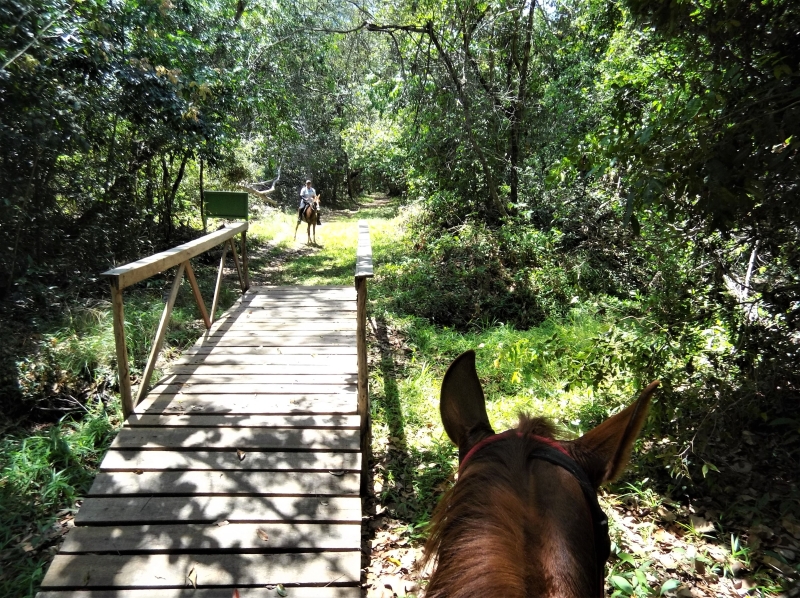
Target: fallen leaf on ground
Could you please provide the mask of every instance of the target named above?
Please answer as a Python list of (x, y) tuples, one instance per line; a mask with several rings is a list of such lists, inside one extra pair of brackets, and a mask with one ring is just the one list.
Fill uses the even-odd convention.
[(693, 528), (695, 532), (702, 533), (708, 533), (714, 531), (714, 525), (710, 522), (702, 517), (695, 515), (690, 515), (690, 521)]
[(197, 587), (197, 574), (194, 567), (192, 567), (192, 568), (187, 575), (187, 579), (192, 585), (195, 590)]

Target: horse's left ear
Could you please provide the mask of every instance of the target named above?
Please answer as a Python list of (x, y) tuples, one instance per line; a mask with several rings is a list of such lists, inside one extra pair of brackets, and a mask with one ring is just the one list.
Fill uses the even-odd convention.
[(475, 351), (469, 350), (455, 359), (448, 369), (443, 379), (440, 398), (440, 413), (445, 430), (449, 437), (459, 447), (459, 459), (463, 459), (472, 447), (482, 439), (494, 433), (489, 422), (485, 406), (485, 397), (476, 370)]
[(660, 381), (654, 381), (646, 387), (637, 400), (624, 410), (608, 419), (578, 439), (570, 443), (572, 455), (586, 472), (595, 487), (619, 477), (627, 465), (630, 457), (633, 445), (646, 420), (651, 398)]

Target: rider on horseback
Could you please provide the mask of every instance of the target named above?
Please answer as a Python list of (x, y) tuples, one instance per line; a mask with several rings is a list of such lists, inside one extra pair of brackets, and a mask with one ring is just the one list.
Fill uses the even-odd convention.
[(305, 184), (300, 191), (300, 201), (298, 215), (298, 223), (301, 222), (304, 209), (309, 205), (315, 208), (315, 210), (317, 217), (317, 225), (321, 225), (319, 214), (312, 200), (317, 194), (315, 190), (311, 185), (312, 184), (311, 180), (307, 180)]

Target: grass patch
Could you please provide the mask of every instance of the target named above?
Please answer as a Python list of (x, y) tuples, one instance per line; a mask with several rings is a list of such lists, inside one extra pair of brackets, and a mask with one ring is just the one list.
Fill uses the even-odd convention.
[[(486, 393), (488, 418), (497, 432), (515, 426), (520, 410), (551, 418), (567, 437), (581, 435), (631, 402), (645, 384), (656, 378), (663, 380), (649, 422), (635, 448), (631, 465), (621, 479), (604, 490), (600, 499), (610, 516), (613, 551), (607, 578), (610, 596), (643, 596), (674, 595), (677, 590), (704, 586), (708, 595), (734, 595), (734, 585), (757, 595), (774, 596), (789, 586), (800, 570), (794, 559), (797, 543), (790, 536), (800, 528), (800, 492), (792, 474), (798, 449), (797, 438), (778, 431), (796, 425), (796, 420), (749, 412), (746, 400), (727, 414), (708, 401), (709, 389), (717, 389), (717, 397), (735, 391), (727, 382), (737, 373), (728, 331), (719, 320), (711, 326), (699, 319), (666, 326), (659, 321), (649, 297), (616, 298), (598, 294), (574, 297), (539, 324), (520, 330), (494, 320), (472, 320), (459, 329), (435, 324), (431, 319), (407, 313), (408, 302), (397, 302), (398, 289), (408, 297), (410, 286), (397, 287), (406, 264), (424, 259), (404, 230), (404, 214), (389, 213), (370, 222), (377, 277), (369, 285), (369, 313), (378, 328), (371, 346), (370, 390), (373, 422), (374, 491), (391, 522), (400, 522), (401, 539), (412, 542), (424, 539), (424, 529), (441, 494), (451, 484), (457, 465), (457, 450), (444, 433), (438, 410), (440, 384), (447, 367), (463, 350), (476, 349), (478, 373)], [(436, 306), (438, 288), (422, 284), (412, 290), (424, 296), (424, 305)], [(745, 429), (744, 443), (721, 433)], [(762, 490), (768, 475), (770, 490)]]
[(79, 499), (88, 491), (96, 471), (121, 421), (118, 400), (108, 404), (98, 401), (87, 406), (87, 411), (79, 421), (66, 420), (33, 430), (7, 430), (0, 441), (0, 571), (0, 596), (33, 596), (37, 590), (49, 562), (57, 551), (63, 534), (67, 532), (79, 505)]

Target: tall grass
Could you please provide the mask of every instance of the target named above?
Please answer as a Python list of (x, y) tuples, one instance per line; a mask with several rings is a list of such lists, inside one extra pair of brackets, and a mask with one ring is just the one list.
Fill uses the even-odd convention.
[(88, 411), (79, 421), (67, 420), (32, 430), (6, 431), (0, 443), (0, 596), (34, 596), (50, 560), (57, 550), (61, 537), (68, 530), (81, 498), (89, 489), (98, 466), (120, 423), (121, 415), (116, 401), (107, 405), (98, 400), (87, 407)]

